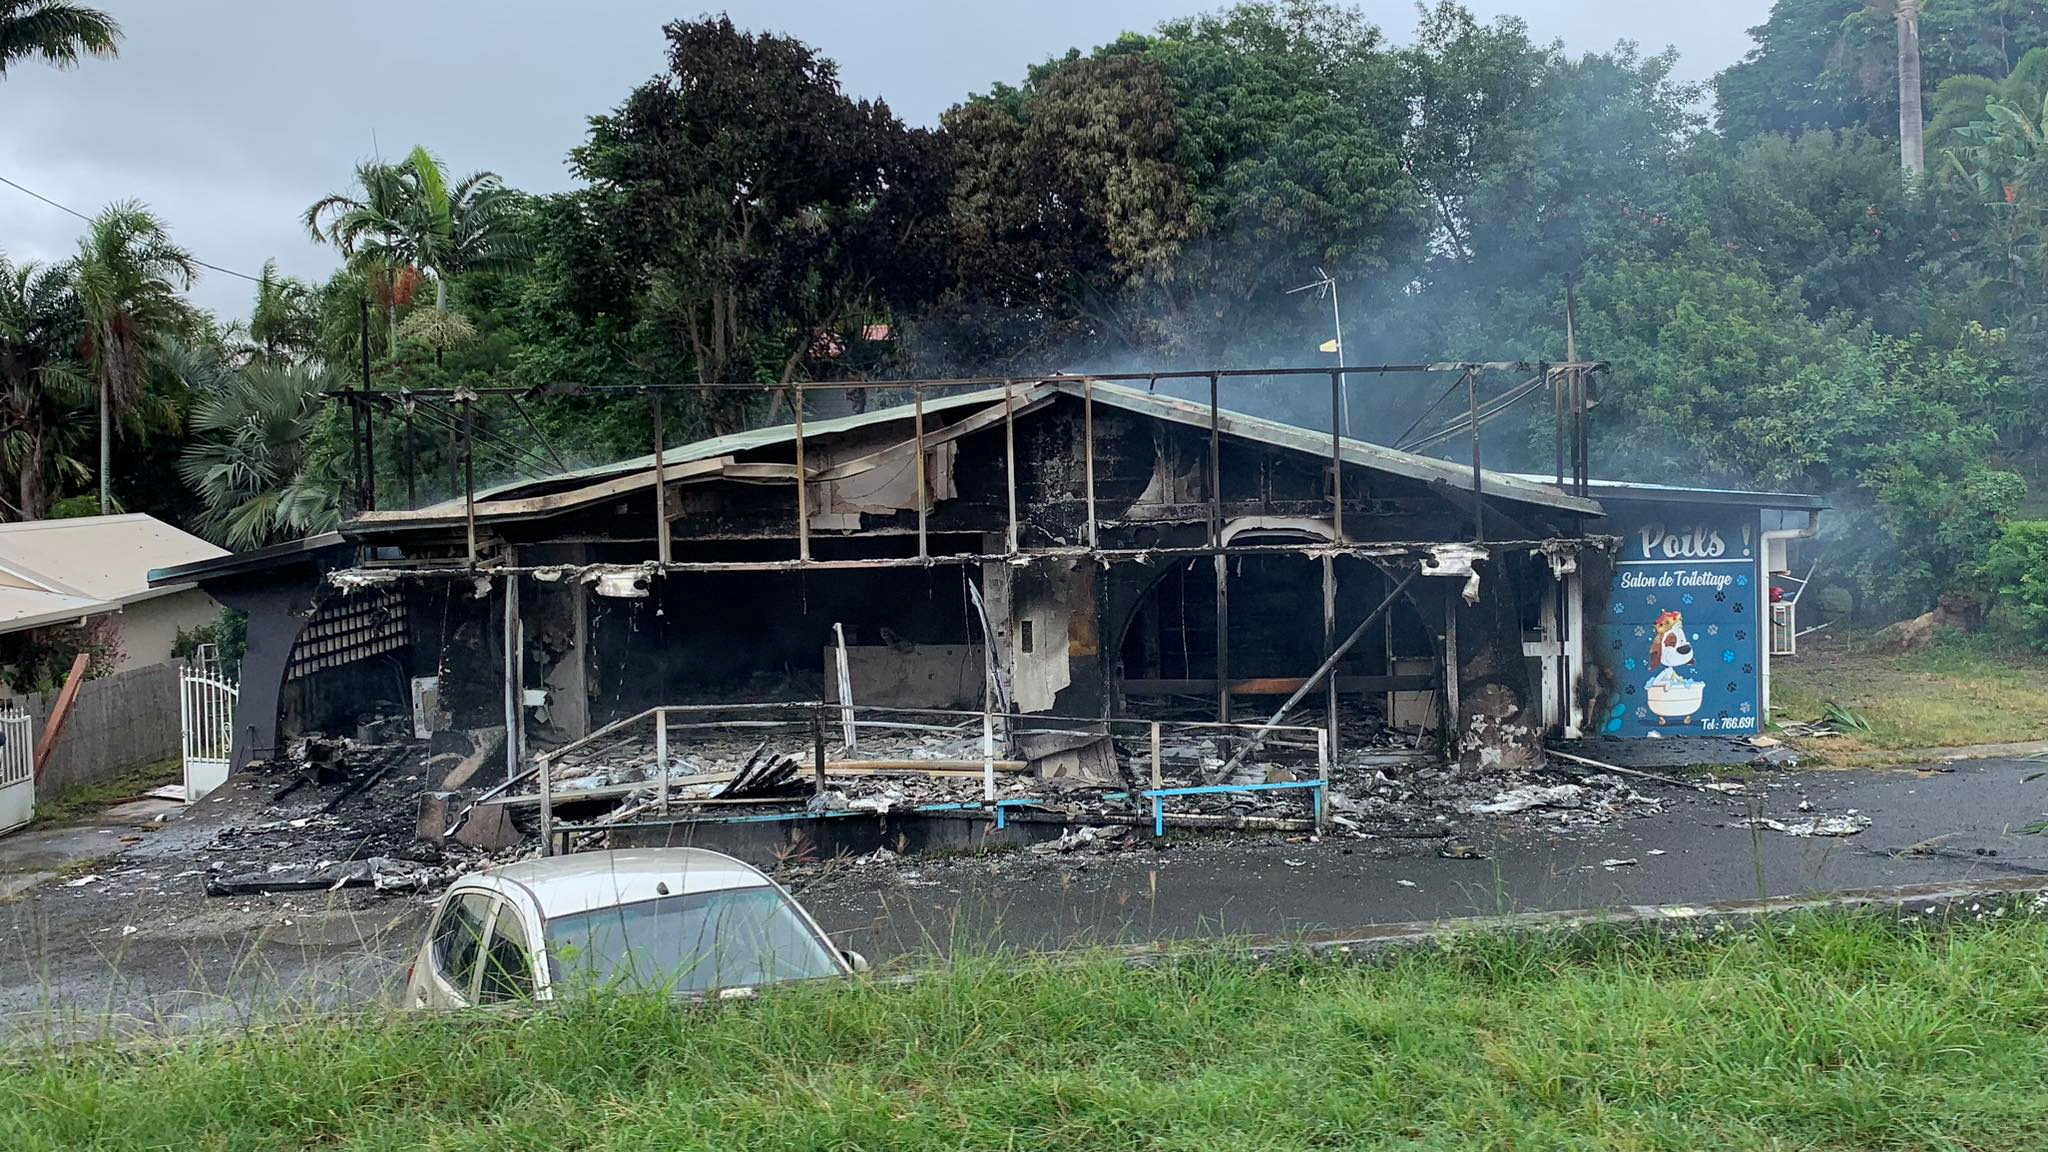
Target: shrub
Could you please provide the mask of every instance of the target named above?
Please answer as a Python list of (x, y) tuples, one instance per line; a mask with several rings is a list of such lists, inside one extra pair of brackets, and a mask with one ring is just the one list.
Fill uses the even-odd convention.
[(2036, 647), (2048, 651), (2048, 521), (2013, 521), (2007, 523), (1989, 549), (1983, 564), (1983, 575), (1995, 591), (1998, 609), (2015, 623), (2022, 634)]

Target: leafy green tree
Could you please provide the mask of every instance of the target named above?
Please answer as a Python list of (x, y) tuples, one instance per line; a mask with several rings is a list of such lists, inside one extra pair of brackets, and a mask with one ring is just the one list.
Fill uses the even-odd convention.
[(105, 11), (59, 0), (0, 0), (0, 78), (4, 78), (11, 64), (35, 56), (60, 69), (74, 67), (83, 55), (109, 59), (117, 54), (122, 29)]
[(76, 415), (92, 403), (91, 376), (76, 354), (84, 322), (68, 268), (27, 262), (15, 266), (0, 255), (0, 382), (4, 382), (4, 425), (0, 425), (0, 461), (12, 480), (14, 518), (33, 521), (50, 515), (54, 492), (65, 479), (81, 481), (90, 476), (89, 467), (74, 454), (79, 446)]
[(196, 277), (197, 267), (191, 255), (172, 241), (162, 222), (139, 203), (128, 200), (111, 206), (92, 220), (73, 265), (74, 288), (86, 319), (86, 353), (98, 386), (100, 446), (99, 502), (102, 515), (114, 510), (110, 484), (113, 424), (144, 401), (151, 361), (163, 337), (174, 335), (192, 321), (192, 311), (182, 295)]
[[(632, 316), (628, 355), (644, 379), (670, 379), (674, 364), (688, 363), (699, 380), (783, 383), (835, 359), (834, 348), (868, 319), (919, 303), (935, 290), (943, 197), (932, 134), (905, 128), (883, 103), (851, 100), (839, 88), (836, 66), (793, 38), (740, 32), (725, 18), (668, 24), (668, 71), (638, 88), (613, 112), (593, 118), (588, 140), (572, 153), (572, 165), (590, 185), (577, 206), (599, 251), (588, 254), (604, 269), (622, 270), (624, 296), (604, 309)], [(730, 425), (747, 402), (728, 392), (708, 414), (710, 425)]]

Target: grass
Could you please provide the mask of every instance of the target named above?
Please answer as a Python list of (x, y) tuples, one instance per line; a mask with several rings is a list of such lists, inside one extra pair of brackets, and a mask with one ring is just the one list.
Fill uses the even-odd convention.
[(15, 1149), (1018, 1149), (1598, 1148), (2023, 1149), (2048, 1143), (2048, 925), (2023, 917), (1903, 928), (1876, 918), (1810, 916), (1699, 939), (1605, 931), (1544, 938), (1476, 937), (1367, 968), (1305, 958), (1258, 966), (1212, 950), (1161, 968), (1131, 971), (1108, 956), (1068, 964), (1006, 956), (960, 960), (908, 989), (868, 983), (792, 990), (709, 1008), (679, 1009), (649, 999), (595, 999), (523, 1016), (330, 1019), (150, 1047), (53, 1050), (0, 1069), (0, 1147)]
[(50, 796), (38, 795), (36, 799), (35, 825), (63, 823), (97, 812), (118, 802), (134, 798), (153, 788), (181, 780), (183, 762), (174, 757), (133, 769), (106, 780), (65, 790)]
[(2048, 655), (1984, 635), (1949, 635), (1920, 652), (1901, 654), (1858, 650), (1839, 641), (1802, 642), (1799, 657), (1774, 660), (1772, 671), (1773, 711), (1778, 720), (1817, 720), (1832, 702), (1867, 721), (1870, 729), (1807, 744), (1832, 763), (1851, 764), (1896, 761), (1901, 757), (1886, 755), (1913, 750), (2048, 739)]

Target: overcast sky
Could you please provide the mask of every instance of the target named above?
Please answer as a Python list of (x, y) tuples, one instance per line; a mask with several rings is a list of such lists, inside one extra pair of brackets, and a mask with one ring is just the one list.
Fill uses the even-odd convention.
[[(297, 217), (318, 196), (345, 188), (355, 162), (377, 151), (392, 158), (423, 142), (458, 172), (492, 168), (516, 188), (551, 192), (571, 183), (564, 162), (591, 114), (611, 107), (662, 66), (661, 23), (701, 13), (699, 4), (627, 0), (541, 5), (524, 0), (354, 0), (340, 6), (285, 0), (99, 0), (125, 27), (121, 57), (62, 73), (24, 60), (0, 84), (0, 174), (89, 215), (114, 199), (139, 198), (157, 211), (199, 259), (251, 275), (271, 256), (289, 273), (320, 278), (335, 265), (334, 254), (307, 241)], [(928, 124), (964, 94), (1020, 78), (1027, 64), (1169, 18), (1220, 6), (1218, 0), (735, 0), (724, 8), (743, 26), (795, 34), (838, 62), (848, 91), (882, 97), (907, 121)], [(1676, 46), (1685, 79), (1703, 79), (1742, 55), (1770, 0), (1677, 4), (1652, 0), (1466, 0), (1478, 15), (1520, 14), (1538, 37), (1588, 51), (1631, 38), (1651, 52)], [(0, 247), (12, 260), (62, 258), (74, 248), (81, 221), (0, 185)], [(251, 284), (208, 272), (193, 295), (225, 317), (247, 313)], [(1407, 0), (1366, 0), (1361, 6), (1399, 42), (1409, 40), (1416, 15)]]

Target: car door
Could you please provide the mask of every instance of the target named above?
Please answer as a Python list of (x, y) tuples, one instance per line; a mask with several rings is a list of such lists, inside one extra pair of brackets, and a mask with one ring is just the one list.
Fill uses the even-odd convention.
[(488, 935), (479, 957), (475, 1003), (486, 1005), (535, 999), (537, 988), (535, 966), (537, 958), (526, 917), (518, 903), (501, 897), (495, 900)]
[(426, 982), (419, 992), (420, 1006), (460, 1008), (475, 1003), (479, 963), (495, 901), (488, 893), (472, 890), (453, 894), (446, 900), (431, 932)]

